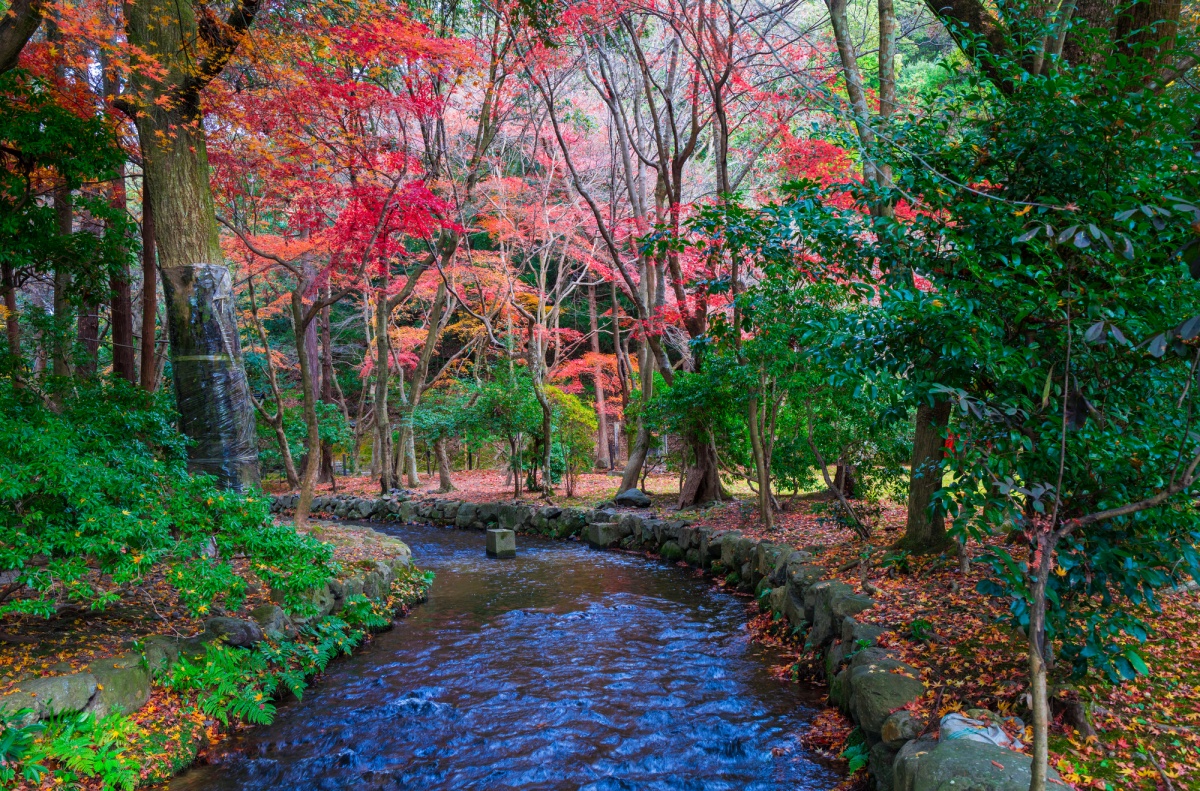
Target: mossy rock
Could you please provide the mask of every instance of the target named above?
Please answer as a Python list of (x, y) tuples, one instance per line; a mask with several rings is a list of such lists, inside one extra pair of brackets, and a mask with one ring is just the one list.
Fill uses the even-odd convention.
[(31, 679), (18, 683), (13, 690), (0, 699), (0, 712), (11, 714), (23, 709), (29, 709), (32, 713), (26, 716), (21, 724), (27, 724), (54, 714), (82, 711), (86, 708), (97, 690), (98, 681), (95, 675), (88, 672)]
[(684, 553), (676, 541), (666, 541), (660, 549), (659, 553), (664, 560), (674, 563), (684, 558)]
[(151, 692), (151, 674), (148, 666), (140, 655), (130, 653), (93, 662), (88, 668), (97, 680), (97, 690), (88, 709), (100, 719), (114, 712), (130, 713), (139, 709), (148, 702)]

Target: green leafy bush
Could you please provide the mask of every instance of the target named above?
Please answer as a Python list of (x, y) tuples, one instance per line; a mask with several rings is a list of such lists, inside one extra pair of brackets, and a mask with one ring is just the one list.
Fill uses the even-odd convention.
[[(15, 388), (10, 380), (0, 380), (0, 568), (16, 570), (17, 578), (0, 592), (0, 616), (17, 612), (51, 616), (59, 603), (74, 602), (97, 610), (109, 605), (160, 568), (193, 613), (204, 614), (216, 607), (237, 608), (244, 599), (248, 585), (229, 560), (243, 555), (261, 580), (284, 595), (289, 605), (299, 606), (301, 592), (324, 583), (333, 571), (332, 548), (270, 520), (267, 499), (259, 493), (241, 495), (218, 489), (210, 477), (189, 475), (185, 460), (185, 439), (175, 430), (170, 409), (126, 383), (80, 383), (70, 390), (43, 396), (28, 388)], [(18, 595), (26, 584), (34, 595)]]
[(19, 776), (31, 782), (37, 782), (45, 772), (45, 768), (36, 760), (35, 738), (45, 727), (39, 722), (28, 724), (21, 724), (33, 710), (27, 708), (8, 713), (0, 712), (0, 782), (11, 783)]
[(848, 761), (848, 773), (853, 774), (866, 767), (869, 759), (870, 749), (857, 728), (851, 735), (848, 745), (839, 756)]

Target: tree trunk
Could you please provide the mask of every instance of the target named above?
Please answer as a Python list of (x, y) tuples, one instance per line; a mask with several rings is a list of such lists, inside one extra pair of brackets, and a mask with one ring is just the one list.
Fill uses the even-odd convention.
[(542, 409), (542, 443), (543, 481), (542, 490), (548, 494), (553, 494), (553, 480), (551, 472), (552, 458), (552, 433), (553, 429), (552, 416), (552, 407), (542, 387), (537, 387), (537, 396)]
[(284, 466), (286, 478), (289, 490), (298, 489), (300, 485), (300, 480), (296, 470), (285, 429), (285, 416), (281, 393), (274, 364), (272, 360), (268, 338), (258, 313), (253, 276), (247, 280), (252, 320), (256, 331), (262, 344), (268, 379), (275, 405), (273, 414), (267, 412), (259, 401), (254, 400), (255, 407), (261, 417), (271, 425), (274, 431)]
[[(136, 120), (166, 299), (166, 318), (181, 431), (192, 440), (188, 450), (190, 471), (214, 475), (221, 486), (239, 490), (259, 486), (259, 474), (253, 409), (241, 354), (232, 280), (221, 249), (211, 189), (199, 93), (207, 80), (220, 71), (220, 61), (205, 60), (198, 70), (192, 45), (200, 36), (193, 5), (158, 0), (134, 0), (126, 5), (126, 30), (129, 43), (155, 59), (164, 79), (151, 81), (143, 75), (132, 80), (131, 93), (142, 102), (136, 109)], [(247, 25), (254, 10), (244, 9), (237, 21)]]
[(945, 450), (945, 432), (948, 426), (951, 404), (946, 400), (941, 400), (932, 406), (924, 401), (918, 406), (910, 478), (906, 531), (898, 545), (917, 553), (932, 553), (945, 548), (946, 540), (943, 511), (934, 499), (942, 484), (942, 466)]
[(678, 507), (682, 508), (721, 500), (721, 485), (718, 472), (715, 448), (707, 436), (699, 435), (692, 435), (685, 438), (693, 456), (693, 463), (686, 476), (684, 485), (681, 490)]
[(405, 444), (405, 461), (407, 472), (407, 476), (409, 480), (415, 481), (414, 486), (418, 488), (421, 484), (418, 471), (415, 452), (415, 436), (411, 429), (407, 433)]
[[(135, 357), (133, 343), (133, 317), (128, 267), (122, 266), (121, 271), (110, 273), (109, 285), (111, 294), (110, 303), (110, 314), (113, 375), (132, 384), (136, 383)], [(124, 213), (127, 206), (124, 168), (122, 164), (111, 187), (110, 204)]]
[[(312, 319), (303, 329), (303, 344), (308, 364), (305, 373), (308, 378), (308, 384), (314, 394), (314, 400), (321, 391), (320, 375), (321, 371), (320, 363), (321, 359), (318, 343), (317, 322)], [(307, 468), (310, 463), (316, 468), (319, 477), (321, 458), (321, 448), (320, 444), (311, 448), (307, 444), (301, 463), (303, 468)], [(311, 304), (306, 299), (302, 310), (306, 313)], [(316, 454), (310, 458), (310, 452)], [(299, 324), (296, 331), (301, 331)]]
[[(299, 363), (303, 402), (303, 413), (306, 426), (305, 459), (302, 470), (299, 498), (295, 511), (295, 523), (298, 528), (306, 527), (313, 498), (320, 460), (319, 424), (316, 412), (316, 391), (313, 374), (317, 361), (311, 354), (310, 344), (306, 342), (297, 343), (297, 355)], [(304, 317), (307, 310), (303, 296), (308, 284), (301, 281), (292, 295), (292, 315), (295, 337), (307, 336), (312, 323), (304, 324)]]
[(438, 462), (439, 480), (439, 492), (449, 492), (455, 490), (451, 477), (450, 461), (448, 455), (446, 447), (446, 437), (439, 436), (435, 441), (434, 447)]
[[(129, 268), (123, 264), (119, 271), (110, 274), (109, 285), (111, 294), (110, 303), (110, 314), (113, 375), (135, 385), (137, 375), (133, 342), (133, 315), (130, 285)], [(116, 179), (111, 184), (110, 205), (127, 216), (126, 168), (123, 162), (118, 166)], [(106, 53), (100, 56), (103, 89), (106, 100), (111, 101), (117, 98), (120, 87)]]
[(142, 234), (142, 271), (143, 279), (142, 314), (140, 348), (140, 382), (143, 389), (151, 393), (156, 390), (157, 382), (155, 359), (156, 343), (156, 325), (158, 302), (157, 288), (156, 239), (152, 202), (148, 198), (147, 180), (143, 179)]
[(587, 292), (590, 326), (590, 336), (592, 352), (598, 357), (593, 370), (593, 376), (596, 395), (596, 410), (598, 427), (597, 456), (597, 467), (601, 469), (612, 469), (613, 461), (609, 451), (608, 428), (602, 366), (599, 361), (600, 349), (595, 285), (590, 285)]
[[(70, 348), (66, 341), (70, 309), (68, 294), (71, 288), (71, 274), (64, 270), (56, 268), (53, 282), (54, 288), (53, 299), (54, 321), (55, 330), (51, 338), (52, 375), (62, 377), (69, 376), (71, 372), (70, 357)], [(60, 235), (70, 235), (73, 230), (73, 212), (70, 192), (63, 186), (53, 192), (53, 201), (57, 219), (57, 230)]]
[(856, 477), (854, 465), (850, 464), (844, 457), (838, 459), (835, 469), (834, 484), (842, 493), (845, 498), (851, 499), (855, 496), (856, 482)]
[(1041, 534), (1038, 539), (1040, 558), (1031, 589), (1030, 614), (1027, 642), (1031, 688), (1030, 692), (1033, 715), (1033, 727), (1034, 737), (1031, 771), (1030, 791), (1046, 791), (1049, 761), (1048, 744), (1050, 717), (1048, 693), (1045, 635), (1046, 589), (1056, 543), (1053, 534)]
[(375, 327), (377, 354), (375, 363), (376, 373), (375, 410), (376, 441), (373, 456), (379, 463), (380, 483), (383, 495), (389, 493), (395, 486), (390, 449), (391, 437), (390, 418), (388, 408), (388, 381), (389, 377), (388, 358), (388, 302), (386, 285), (376, 294), (376, 308)]
[(774, 512), (771, 494), (771, 480), (767, 449), (764, 441), (760, 417), (759, 402), (757, 397), (752, 397), (747, 406), (747, 425), (749, 430), (757, 480), (760, 521), (766, 529), (772, 529), (774, 525)]
[(623, 492), (637, 487), (639, 477), (649, 449), (651, 439), (644, 415), (653, 395), (652, 365), (649, 359), (650, 353), (648, 345), (643, 343), (639, 351), (639, 358), (641, 385), (641, 398), (642, 408), (637, 415), (636, 436), (633, 446), (629, 449), (628, 458), (624, 469), (620, 486), (618, 491)]
[[(402, 422), (408, 432), (405, 448), (408, 453), (410, 442), (416, 449), (412, 431), (413, 417), (422, 397), (429, 366), (439, 338), (442, 327), (442, 317), (448, 301), (448, 292), (444, 282), (439, 282), (427, 321), (427, 333), (416, 368), (413, 373), (412, 384), (408, 394), (408, 402)], [(408, 485), (414, 488), (421, 486), (416, 467), (414, 451), (408, 468)]]
[(112, 300), (110, 308), (111, 321), (113, 374), (131, 384), (136, 384), (137, 375), (133, 342), (133, 317), (131, 293), (128, 273), (114, 275), (110, 279), (110, 287), (112, 291)]
[(520, 457), (520, 436), (515, 439), (509, 438), (510, 456), (510, 466), (513, 477), (514, 489), (514, 499), (519, 499), (521, 492), (521, 477), (522, 467)]
[(5, 311), (5, 320), (9, 354), (20, 364), (21, 360), (21, 337), (16, 298), (16, 275), (10, 263), (4, 260), (0, 265), (0, 275), (2, 279), (3, 294)]
[[(326, 403), (335, 403), (333, 392), (333, 383), (334, 371), (331, 342), (330, 317), (330, 306), (322, 308), (320, 320), (321, 324), (321, 400)], [(321, 456), (318, 482), (333, 484), (336, 492), (336, 484), (333, 465), (333, 452), (330, 443), (322, 441), (321, 446)], [(325, 298), (330, 297), (330, 289), (327, 283), (325, 291)]]
[(76, 330), (79, 351), (77, 357), (76, 375), (86, 378), (94, 377), (98, 369), (98, 353), (100, 344), (99, 331), (99, 306), (95, 296), (89, 290), (82, 294), (83, 303), (77, 313)]

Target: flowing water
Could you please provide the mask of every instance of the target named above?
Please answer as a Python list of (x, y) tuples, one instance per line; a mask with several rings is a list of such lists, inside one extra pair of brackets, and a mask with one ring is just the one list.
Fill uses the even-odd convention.
[(749, 641), (746, 628), (748, 601), (716, 590), (693, 573), (629, 554), (593, 551), (581, 544), (519, 537), (516, 560), (487, 559), (482, 533), (430, 527), (386, 528), (410, 544), (419, 565), (437, 572), (428, 601), (354, 657), (335, 661), (301, 702), (281, 706), (275, 722), (227, 740), (211, 764), (188, 771), (170, 784), (173, 791), (223, 789), (692, 789), (818, 790), (835, 787), (838, 777), (810, 758), (795, 739), (817, 708), (814, 694), (800, 685), (780, 682), (768, 671), (782, 660), (770, 649)]

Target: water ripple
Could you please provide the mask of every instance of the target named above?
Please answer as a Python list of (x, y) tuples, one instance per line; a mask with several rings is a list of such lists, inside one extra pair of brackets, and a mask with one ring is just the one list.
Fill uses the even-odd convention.
[(438, 572), (429, 602), (354, 658), (334, 663), (301, 704), (281, 705), (276, 722), (230, 739), (211, 765), (190, 770), (170, 784), (174, 791), (197, 789), (535, 789), (753, 791), (830, 789), (838, 778), (805, 757), (794, 738), (814, 712), (812, 692), (770, 678), (771, 650), (750, 643), (745, 632), (746, 604), (677, 569), (628, 555), (592, 552), (582, 546), (522, 539), (516, 561), (486, 560), (480, 534), (443, 529), (406, 527), (394, 531), (410, 544), (423, 566)]

